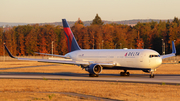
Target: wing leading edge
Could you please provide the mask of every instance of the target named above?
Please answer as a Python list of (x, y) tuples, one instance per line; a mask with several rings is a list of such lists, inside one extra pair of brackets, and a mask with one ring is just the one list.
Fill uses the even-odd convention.
[(34, 52), (35, 54), (39, 54), (43, 55), (52, 56), (64, 58), (70, 59), (70, 57), (62, 55), (58, 55), (52, 54), (42, 53)]
[(161, 55), (161, 57), (162, 59), (170, 57), (175, 56), (176, 52), (176, 50), (175, 45), (173, 40), (172, 42), (172, 53), (171, 54)]

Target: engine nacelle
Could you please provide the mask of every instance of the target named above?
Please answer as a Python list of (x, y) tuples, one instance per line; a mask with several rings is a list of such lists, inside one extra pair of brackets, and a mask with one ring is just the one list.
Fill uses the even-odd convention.
[(100, 65), (95, 64), (91, 64), (90, 66), (89, 64), (88, 72), (91, 74), (100, 74), (102, 70), (102, 66)]

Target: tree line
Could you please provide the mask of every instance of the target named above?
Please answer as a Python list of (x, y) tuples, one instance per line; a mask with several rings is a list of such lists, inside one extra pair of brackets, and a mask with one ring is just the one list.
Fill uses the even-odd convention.
[[(180, 54), (180, 20), (176, 16), (172, 22), (168, 21), (161, 21), (158, 23), (153, 21), (145, 23), (140, 23), (140, 22), (136, 25), (132, 27), (131, 26), (113, 23), (109, 24), (104, 24), (101, 19), (97, 14), (90, 26), (84, 26), (82, 21), (79, 19), (71, 28), (77, 41), (79, 45), (82, 49), (120, 49), (124, 48), (133, 49), (138, 49), (136, 48), (142, 49), (142, 48), (155, 50), (161, 54), (162, 54), (162, 43), (165, 43), (165, 49), (166, 53), (171, 53), (171, 41), (175, 41), (175, 45), (177, 50), (177, 54)], [(62, 26), (48, 25), (42, 25), (34, 24), (36, 25), (31, 25), (15, 26), (9, 30), (4, 31), (3, 28), (0, 28), (0, 55), (3, 55), (4, 48), (3, 45), (4, 41), (13, 55), (21, 56), (34, 55), (36, 54), (33, 52), (47, 53), (51, 53), (52, 47), (52, 41), (53, 43), (53, 54), (67, 54), (67, 46), (63, 28)]]

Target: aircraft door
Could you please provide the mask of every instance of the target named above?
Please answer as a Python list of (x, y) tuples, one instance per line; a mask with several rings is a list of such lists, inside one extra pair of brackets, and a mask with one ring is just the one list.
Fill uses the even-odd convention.
[(136, 59), (135, 65), (139, 67), (143, 67), (144, 61), (144, 59), (145, 61), (144, 56), (146, 54), (140, 53), (139, 57)]
[(140, 56), (139, 62), (142, 63), (144, 59), (144, 55), (146, 54), (141, 53)]

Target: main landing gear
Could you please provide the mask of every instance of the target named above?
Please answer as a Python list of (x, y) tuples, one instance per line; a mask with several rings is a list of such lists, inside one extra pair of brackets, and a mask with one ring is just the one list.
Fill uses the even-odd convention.
[(129, 76), (130, 74), (131, 73), (127, 72), (127, 70), (124, 70), (124, 72), (120, 72), (120, 76)]
[(98, 77), (100, 75), (98, 74), (89, 74), (89, 77)]

